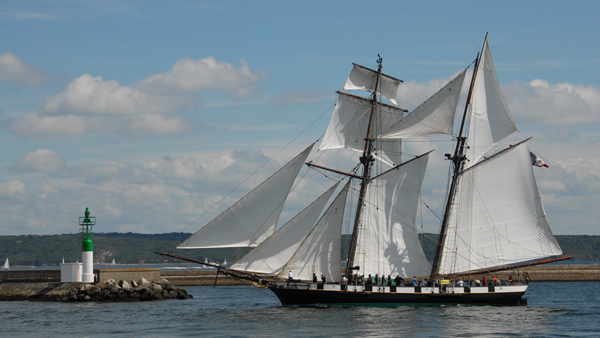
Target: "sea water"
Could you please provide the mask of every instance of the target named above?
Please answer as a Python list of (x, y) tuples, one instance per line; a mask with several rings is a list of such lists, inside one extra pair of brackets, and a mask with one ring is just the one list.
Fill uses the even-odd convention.
[(325, 306), (319, 307), (283, 307), (270, 290), (249, 286), (185, 287), (194, 299), (128, 303), (78, 303), (0, 302), (0, 337), (187, 337), (192, 336), (215, 337), (453, 337), (556, 337), (600, 336), (600, 282), (574, 282), (569, 283), (533, 283), (526, 296), (529, 302), (528, 306), (420, 306), (364, 307)]

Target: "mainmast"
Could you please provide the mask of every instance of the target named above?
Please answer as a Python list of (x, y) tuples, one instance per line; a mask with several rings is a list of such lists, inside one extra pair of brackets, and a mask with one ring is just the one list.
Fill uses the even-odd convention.
[(436, 247), (430, 278), (433, 279), (439, 274), (439, 268), (443, 246), (445, 242), (451, 209), (456, 195), (456, 190), (459, 182), (458, 177), (464, 166), (466, 157), (465, 154), (465, 150), (466, 136), (463, 136), (465, 123), (478, 70), (480, 57), (478, 53), (476, 60), (471, 82), (464, 110), (454, 155), (451, 157), (447, 154), (448, 159), (452, 160), (454, 167), (453, 175), (445, 208), (445, 212), (442, 220), (442, 224)]
[(373, 140), (371, 136), (372, 131), (371, 128), (377, 104), (377, 93), (382, 72), (382, 59), (380, 55), (377, 61), (378, 65), (378, 69), (376, 83), (370, 99), (371, 105), (371, 109), (365, 142), (365, 146), (360, 161), (363, 166), (363, 174), (361, 178), (361, 187), (359, 195), (354, 225), (352, 233), (345, 274), (346, 278), (351, 279), (353, 270), (355, 270), (354, 265), (360, 220), (367, 188), (371, 175), (371, 169), (374, 161), (373, 152)]

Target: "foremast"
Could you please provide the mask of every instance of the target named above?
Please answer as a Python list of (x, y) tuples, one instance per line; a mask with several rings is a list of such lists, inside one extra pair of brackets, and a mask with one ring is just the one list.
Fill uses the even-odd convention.
[(361, 186), (359, 194), (356, 212), (349, 250), (345, 274), (346, 278), (351, 279), (352, 275), (352, 271), (356, 269), (354, 265), (358, 238), (358, 234), (363, 206), (368, 184), (371, 177), (371, 169), (374, 162), (373, 149), (374, 148), (373, 144), (374, 140), (371, 136), (372, 132), (372, 125), (373, 119), (377, 106), (377, 93), (382, 73), (382, 59), (380, 55), (377, 61), (378, 65), (377, 78), (375, 83), (375, 87), (370, 98), (371, 108), (368, 126), (365, 140), (365, 144), (362, 156), (360, 158), (360, 162), (363, 167), (363, 174), (361, 178)]
[(439, 270), (442, 251), (446, 238), (450, 216), (459, 181), (459, 175), (463, 169), (466, 158), (465, 151), (466, 138), (464, 135), (464, 128), (469, 107), (474, 87), (475, 81), (478, 71), (480, 55), (479, 53), (475, 61), (475, 65), (465, 105), (456, 146), (453, 156), (446, 155), (452, 162), (454, 166), (452, 179), (449, 190), (440, 232), (436, 246), (436, 249), (430, 275), (430, 279), (435, 279), (435, 277), (439, 275)]

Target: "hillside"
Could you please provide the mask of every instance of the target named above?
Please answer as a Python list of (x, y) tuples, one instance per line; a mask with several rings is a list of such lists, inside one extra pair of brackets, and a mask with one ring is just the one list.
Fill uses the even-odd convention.
[[(110, 263), (113, 258), (120, 264), (155, 263), (167, 262), (165, 258), (152, 253), (156, 251), (166, 252), (171, 250), (175, 253), (200, 260), (219, 260), (226, 259), (231, 262), (244, 255), (249, 249), (239, 248), (191, 250), (173, 250), (176, 246), (192, 234), (185, 233), (146, 234), (126, 233), (98, 233), (93, 235), (95, 263)], [(60, 235), (40, 235), (0, 236), (0, 259), (9, 258), (12, 265), (58, 265), (64, 257), (66, 263), (80, 260), (81, 240), (78, 234), (64, 234)], [(580, 235), (560, 235), (556, 237), (565, 254), (573, 256), (574, 260), (585, 261), (600, 261), (600, 236)], [(425, 234), (420, 237), (427, 257), (432, 260), (435, 249), (436, 234)], [(345, 234), (342, 246), (342, 256), (346, 255), (350, 237)]]

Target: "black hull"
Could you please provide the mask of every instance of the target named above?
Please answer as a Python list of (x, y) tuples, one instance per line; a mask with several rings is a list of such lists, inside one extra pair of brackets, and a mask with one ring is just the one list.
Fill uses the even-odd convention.
[(385, 306), (422, 304), (424, 305), (429, 304), (433, 305), (440, 304), (468, 304), (491, 305), (526, 305), (526, 299), (522, 298), (525, 293), (524, 291), (512, 292), (504, 292), (500, 293), (492, 292), (472, 294), (473, 293), (416, 293), (371, 292), (337, 291), (270, 287), (284, 306), (312, 305)]

